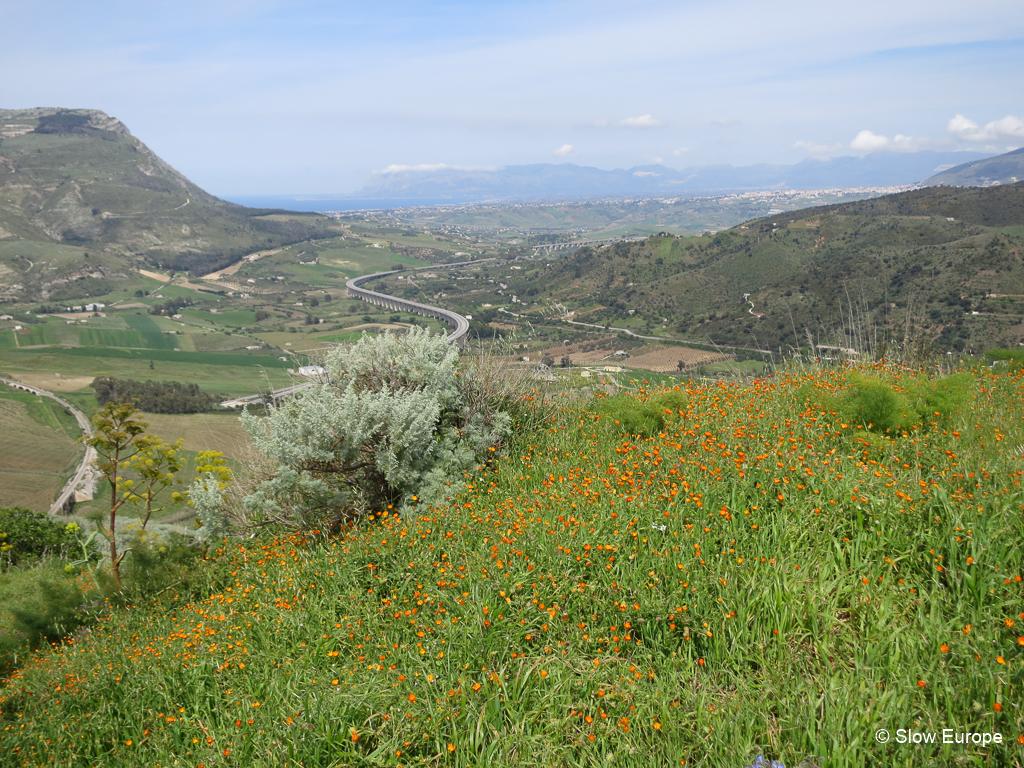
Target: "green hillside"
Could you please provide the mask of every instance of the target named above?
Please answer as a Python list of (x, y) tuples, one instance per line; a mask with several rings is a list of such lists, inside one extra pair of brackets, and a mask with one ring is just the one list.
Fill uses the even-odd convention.
[(553, 302), (561, 302), (579, 321), (726, 344), (780, 347), (835, 343), (858, 347), (886, 338), (897, 343), (909, 339), (943, 350), (963, 350), (1024, 342), (1024, 228), (1024, 183), (984, 189), (930, 188), (863, 201), (806, 209), (765, 218), (709, 236), (684, 238), (666, 235), (594, 249), (585, 247), (551, 265), (509, 277), (509, 292), (542, 304), (532, 314), (541, 316)]
[[(1020, 487), (1022, 423), (1004, 416), (1021, 408), (1021, 368), (979, 366), (943, 373), (879, 367), (856, 371), (809, 366), (740, 386), (717, 383), (580, 400), (563, 395), (542, 427), (517, 434), (493, 462), (451, 476), (450, 499), (403, 515), (376, 507), (332, 536), (264, 527), (210, 544), (203, 556), (156, 534), (125, 558), (126, 592), (105, 602), (97, 588), (109, 565), (63, 560), (35, 569), (6, 569), (0, 577), (0, 663), (20, 665), (0, 689), (0, 749), (23, 766), (403, 766), (700, 767), (741, 768), (760, 755), (799, 768), (1019, 766), (1024, 748), (1024, 617), (1020, 597), (1024, 558)], [(23, 651), (25, 616), (72, 623), (30, 656)], [(961, 741), (899, 744), (896, 728), (940, 735), (948, 727)], [(97, 619), (87, 629), (65, 606), (76, 596)], [(963, 741), (964, 732), (999, 736), (998, 742)]]
[(28, 110), (0, 110), (0, 294), (41, 299), (60, 291), (80, 296), (96, 292), (88, 281), (140, 282), (133, 267), (142, 264), (203, 274), (226, 265), (248, 253), (331, 233), (329, 221), (310, 214), (283, 215), (244, 207), (213, 198), (159, 158), (118, 121), (97, 110), (32, 109)]
[(1014, 183), (1024, 179), (1024, 147), (998, 156), (962, 164), (942, 172), (929, 179), (925, 183), (931, 185), (980, 186)]

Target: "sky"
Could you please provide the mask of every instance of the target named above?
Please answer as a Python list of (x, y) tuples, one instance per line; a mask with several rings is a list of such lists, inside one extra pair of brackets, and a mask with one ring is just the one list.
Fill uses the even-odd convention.
[(386, 0), (177, 0), (173, 3), (102, 0), (36, 0), (30, 3), (0, 3), (5, 65), (0, 70), (0, 108), (54, 107), (99, 109), (116, 117), (160, 156), (202, 187), (217, 195), (354, 193), (373, 175), (420, 167), (492, 168), (509, 165), (568, 162), (608, 169), (660, 163), (675, 168), (713, 164), (785, 163), (877, 151), (970, 150), (998, 153), (1024, 145), (1024, 14), (1019, 0), (864, 0), (836, 5), (809, 0)]

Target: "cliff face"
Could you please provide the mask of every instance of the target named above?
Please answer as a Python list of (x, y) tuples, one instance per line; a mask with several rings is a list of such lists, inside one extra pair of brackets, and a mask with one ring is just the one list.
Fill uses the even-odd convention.
[[(35, 259), (12, 244), (24, 242), (85, 249), (122, 259), (142, 259), (153, 265), (204, 273), (223, 266), (254, 250), (302, 240), (326, 233), (327, 221), (315, 216), (297, 214), (292, 218), (265, 219), (266, 212), (228, 203), (208, 194), (156, 155), (121, 122), (99, 110), (36, 108), (24, 110), (0, 110), (0, 274), (7, 254)], [(7, 286), (21, 285), (25, 291), (41, 282), (26, 275)], [(5, 265), (18, 273), (20, 261)]]

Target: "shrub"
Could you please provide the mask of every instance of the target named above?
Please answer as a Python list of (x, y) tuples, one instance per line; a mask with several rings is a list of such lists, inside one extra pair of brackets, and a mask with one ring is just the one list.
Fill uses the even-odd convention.
[(257, 447), (277, 464), (277, 472), (242, 500), (251, 522), (272, 521), (295, 527), (333, 526), (373, 510), (408, 510), (415, 505), (440, 501), (451, 492), (451, 480), (498, 450), (516, 422), (522, 423), (529, 413), (520, 390), (487, 382), (480, 365), (460, 373), (458, 349), (425, 329), (413, 328), (407, 335), (364, 335), (353, 347), (332, 349), (324, 361), (327, 374), (323, 381), (278, 406), (272, 406), (267, 419), (245, 412), (241, 420)]
[(861, 425), (866, 429), (878, 432), (904, 431), (920, 421), (920, 414), (912, 402), (912, 398), (905, 393), (897, 392), (890, 383), (880, 378), (858, 374), (851, 374), (848, 379), (848, 389), (843, 399), (842, 412), (847, 421)]
[(851, 371), (846, 380), (846, 387), (837, 395), (818, 398), (826, 409), (837, 413), (842, 420), (867, 431), (897, 436), (925, 422), (947, 423), (961, 414), (974, 398), (974, 377), (967, 372), (929, 380), (909, 378), (900, 381), (881, 375)]
[(25, 508), (16, 506), (9, 508), (0, 509), (0, 563), (15, 564), (46, 556), (63, 557), (78, 545), (75, 533), (49, 515)]
[(1024, 364), (1024, 350), (1015, 350), (999, 348), (995, 348), (984, 351), (984, 356), (989, 360), (993, 362), (1005, 362), (1016, 365)]
[(601, 400), (590, 410), (599, 416), (606, 429), (621, 434), (633, 436), (638, 435), (650, 437), (663, 431), (666, 424), (679, 418), (679, 412), (686, 409), (688, 403), (686, 395), (678, 389), (666, 391), (643, 400), (630, 393), (623, 393)]

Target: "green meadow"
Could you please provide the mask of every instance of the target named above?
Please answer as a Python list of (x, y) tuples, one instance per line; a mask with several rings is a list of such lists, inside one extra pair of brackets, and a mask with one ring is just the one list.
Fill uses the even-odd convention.
[[(479, 766), (748, 766), (758, 754), (794, 766), (1019, 765), (1024, 755), (1024, 574), (1021, 422), (1024, 382), (1019, 367), (914, 368), (878, 365), (858, 368), (798, 367), (747, 383), (689, 382), (593, 399), (556, 394), (551, 419), (504, 446), (496, 461), (454, 478), (447, 501), (403, 516), (376, 509), (334, 532), (263, 530), (253, 537), (226, 539), (164, 579), (160, 571), (138, 571), (130, 591), (108, 603), (72, 642), (43, 647), (22, 662), (0, 695), (0, 745), (14, 765)], [(896, 733), (907, 728), (926, 733), (999, 734), (1000, 743), (899, 744)], [(49, 578), (96, 591), (103, 564), (88, 564)]]

